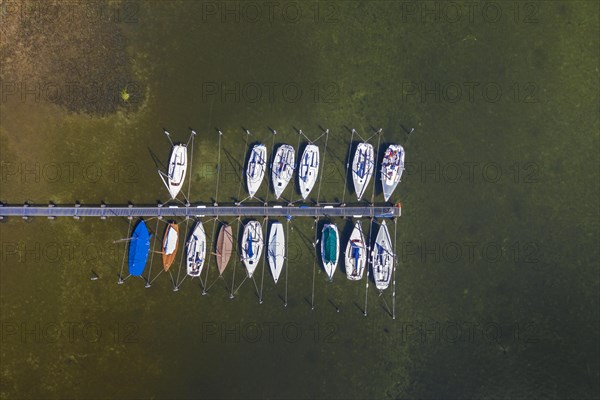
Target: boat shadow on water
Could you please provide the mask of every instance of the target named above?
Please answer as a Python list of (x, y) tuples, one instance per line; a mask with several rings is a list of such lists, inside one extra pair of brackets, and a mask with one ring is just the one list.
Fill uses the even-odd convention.
[(149, 147), (147, 148), (151, 158), (154, 163), (155, 167), (159, 170), (167, 171), (167, 166), (162, 162), (160, 157)]

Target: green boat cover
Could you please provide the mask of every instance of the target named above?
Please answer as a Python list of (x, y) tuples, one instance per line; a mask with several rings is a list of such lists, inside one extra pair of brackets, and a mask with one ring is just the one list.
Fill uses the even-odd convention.
[(337, 249), (337, 242), (336, 233), (334, 229), (330, 227), (327, 227), (324, 233), (324, 259), (326, 263), (335, 263), (336, 259)]

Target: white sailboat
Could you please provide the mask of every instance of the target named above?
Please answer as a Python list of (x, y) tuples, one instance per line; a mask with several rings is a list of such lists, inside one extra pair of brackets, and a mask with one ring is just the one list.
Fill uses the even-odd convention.
[(268, 256), (269, 266), (275, 283), (277, 284), (279, 278), (283, 267), (285, 255), (285, 240), (283, 226), (280, 222), (276, 222), (271, 225), (268, 242)]
[(306, 200), (306, 199), (313, 188), (318, 177), (319, 161), (319, 147), (310, 143), (305, 149), (300, 160), (298, 174), (300, 191), (303, 199)]
[(181, 189), (186, 176), (187, 166), (187, 146), (183, 144), (178, 144), (173, 146), (169, 161), (168, 170), (166, 176), (167, 180), (165, 183), (172, 199), (176, 198)]
[(360, 201), (368, 185), (373, 174), (374, 164), (374, 153), (373, 146), (368, 143), (360, 143), (357, 148), (353, 159), (352, 168), (352, 174), (355, 191), (358, 199)]
[(241, 259), (245, 265), (249, 276), (251, 278), (257, 266), (261, 256), (264, 244), (263, 241), (263, 234), (261, 224), (257, 221), (253, 220), (246, 224), (243, 232), (241, 248)]
[(335, 224), (326, 224), (323, 228), (321, 240), (321, 255), (323, 264), (330, 281), (332, 281), (337, 265), (339, 257), (339, 235), (338, 230)]
[(294, 147), (283, 143), (278, 149), (276, 153), (271, 167), (272, 169), (272, 180), (276, 199), (279, 199), (293, 175), (295, 167), (295, 160)]
[(187, 274), (192, 277), (200, 276), (205, 261), (206, 249), (206, 234), (202, 222), (198, 221), (192, 231), (192, 233), (187, 245), (187, 257), (186, 261), (187, 265)]
[(403, 147), (400, 145), (391, 144), (387, 149), (384, 154), (381, 171), (381, 177), (385, 201), (388, 201), (397, 185), (401, 180), (401, 177), (404, 170), (404, 165), (405, 153)]
[(246, 175), (247, 187), (250, 197), (254, 197), (260, 186), (264, 178), (267, 164), (267, 149), (265, 145), (261, 144), (257, 144), (253, 146), (246, 170)]
[(362, 279), (367, 257), (368, 250), (365, 241), (360, 221), (357, 221), (351, 234), (346, 247), (345, 256), (345, 266), (347, 278), (354, 281)]
[(393, 269), (394, 261), (395, 257), (388, 229), (384, 220), (379, 229), (373, 249), (372, 254), (372, 267), (375, 284), (378, 290), (382, 291), (386, 289), (389, 285)]

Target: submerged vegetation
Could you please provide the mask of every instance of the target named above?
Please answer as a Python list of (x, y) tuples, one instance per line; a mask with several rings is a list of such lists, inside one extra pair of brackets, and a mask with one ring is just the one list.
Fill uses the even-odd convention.
[(127, 52), (127, 40), (124, 33), (125, 26), (132, 21), (131, 11), (127, 12), (129, 3), (120, 1), (68, 2), (57, 0), (40, 1), (26, 0), (19, 2), (0, 1), (2, 12), (0, 54), (3, 64), (0, 75), (3, 85), (3, 95), (7, 99), (15, 97), (22, 101), (49, 102), (63, 107), (68, 111), (93, 115), (104, 115), (116, 112), (120, 108), (136, 109), (143, 97), (143, 89), (135, 79), (132, 70), (132, 61)]

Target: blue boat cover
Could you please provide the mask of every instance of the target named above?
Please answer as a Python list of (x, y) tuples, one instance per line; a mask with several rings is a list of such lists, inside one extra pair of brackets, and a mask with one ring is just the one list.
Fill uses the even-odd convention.
[(142, 219), (134, 230), (130, 241), (129, 242), (129, 255), (128, 259), (129, 273), (133, 276), (141, 276), (145, 268), (150, 248), (150, 241), (151, 235), (145, 223)]
[(247, 254), (248, 252), (248, 257), (251, 258), (253, 257), (254, 253), (252, 245), (253, 241), (252, 240), (252, 234), (253, 233), (249, 232), (248, 239), (248, 249)]

